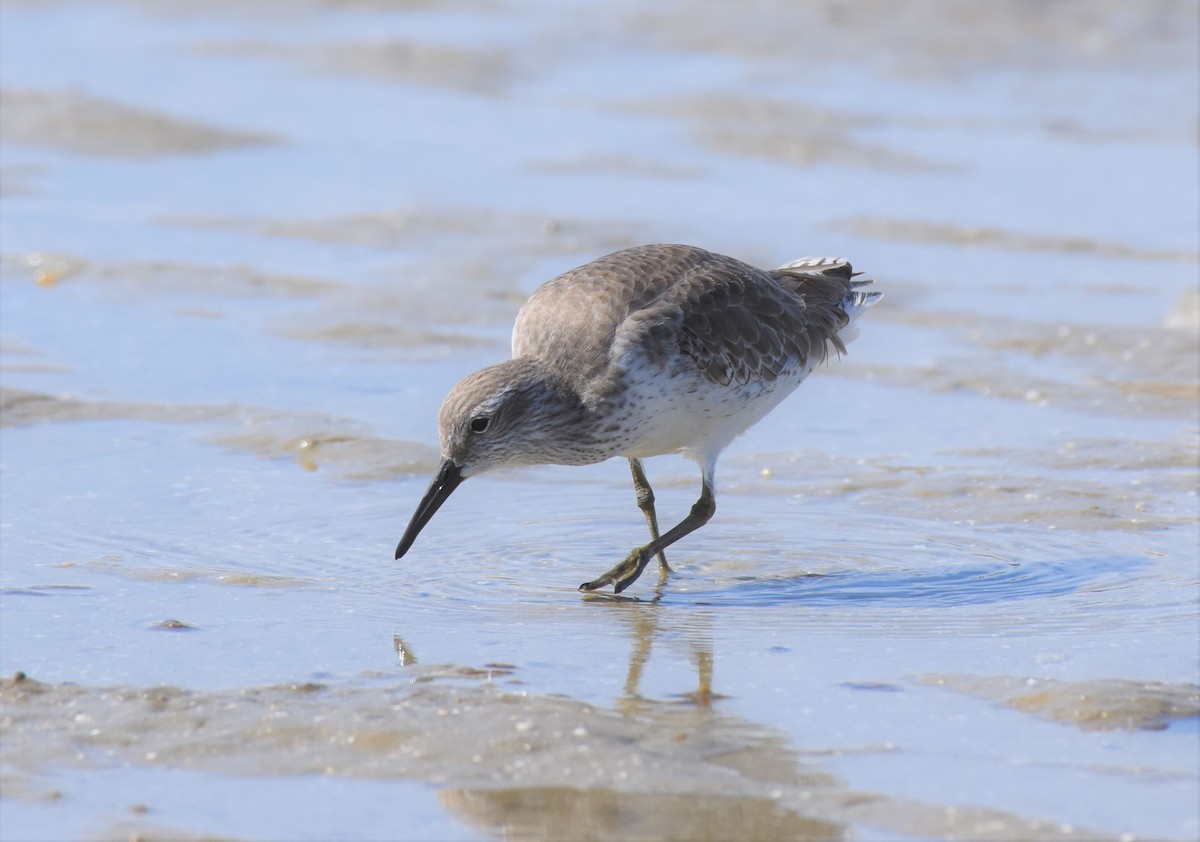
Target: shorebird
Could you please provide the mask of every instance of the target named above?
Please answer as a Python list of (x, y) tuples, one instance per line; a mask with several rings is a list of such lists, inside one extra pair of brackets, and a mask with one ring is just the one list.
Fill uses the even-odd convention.
[[(583, 465), (619, 456), (628, 458), (638, 505), (648, 523), (651, 539), (606, 573), (579, 587), (590, 592), (611, 584), (619, 594), (635, 581), (655, 556), (663, 578), (671, 571), (663, 550), (709, 521), (715, 512), (714, 471), (722, 449), (790, 394), (834, 350), (840, 354), (857, 333), (855, 319), (882, 294), (860, 289), (873, 282), (856, 279), (849, 262), (840, 258), (803, 258), (769, 271), (692, 246), (655, 244), (618, 251), (567, 272), (541, 286), (518, 312), (513, 332), (511, 359), (468, 375), (447, 396), (438, 415), (442, 463), (397, 547), (396, 558), (402, 557), (437, 510), (464, 479), (496, 468), (535, 464)], [(652, 489), (642, 466), (644, 457), (679, 453), (697, 462), (703, 479), (700, 497), (682, 521), (660, 536)]]

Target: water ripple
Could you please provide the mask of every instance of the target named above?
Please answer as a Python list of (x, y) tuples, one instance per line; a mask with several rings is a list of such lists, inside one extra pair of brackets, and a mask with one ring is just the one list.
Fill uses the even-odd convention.
[(1075, 593), (1111, 574), (1132, 575), (1146, 560), (1128, 556), (1097, 557), (1083, 557), (1062, 561), (1001, 562), (969, 564), (941, 569), (919, 569), (845, 570), (823, 573), (802, 572), (785, 576), (738, 576), (729, 581), (682, 589), (668, 597), (666, 601), (708, 606), (770, 606), (789, 603), (817, 606), (857, 604), (897, 607), (942, 607), (978, 605), (1042, 598)]

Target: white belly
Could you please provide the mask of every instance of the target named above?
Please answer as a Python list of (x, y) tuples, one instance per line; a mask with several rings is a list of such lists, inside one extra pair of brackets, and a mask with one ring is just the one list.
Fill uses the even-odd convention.
[(617, 415), (621, 427), (619, 444), (613, 455), (637, 458), (674, 453), (680, 453), (701, 462), (713, 459), (735, 438), (763, 417), (799, 386), (812, 369), (808, 367), (795, 371), (774, 381), (723, 386), (706, 380), (697, 373), (664, 378), (661, 371), (646, 370), (644, 376), (629, 370), (624, 379), (628, 392), (623, 412)]

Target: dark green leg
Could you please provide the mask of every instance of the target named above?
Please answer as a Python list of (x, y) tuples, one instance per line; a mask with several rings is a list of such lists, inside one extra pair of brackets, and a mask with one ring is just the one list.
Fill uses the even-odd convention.
[(633, 551), (619, 564), (595, 580), (581, 585), (579, 589), (585, 591), (595, 590), (611, 583), (616, 594), (622, 592), (640, 576), (650, 559), (667, 547), (706, 523), (715, 513), (715, 500), (710, 472), (706, 470), (700, 498), (692, 507), (687, 517), (664, 535)]
[[(640, 459), (629, 458), (629, 462), (639, 509), (644, 513), (653, 542), (659, 540), (660, 536), (654, 503), (655, 499), (653, 491), (646, 477), (642, 463)], [(664, 552), (660, 550), (657, 554), (660, 566), (660, 573), (664, 576), (672, 571), (666, 560)]]

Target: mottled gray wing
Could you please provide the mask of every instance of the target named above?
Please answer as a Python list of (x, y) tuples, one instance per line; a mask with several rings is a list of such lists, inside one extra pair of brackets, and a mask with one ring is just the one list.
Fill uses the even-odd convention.
[(523, 306), (517, 316), (513, 336), (513, 356), (532, 356), (583, 380), (608, 368), (614, 356), (614, 343), (628, 318), (662, 298), (665, 293), (691, 277), (700, 276), (714, 255), (701, 249), (684, 245), (654, 244), (634, 247), (613, 253), (571, 270), (542, 285)]
[(845, 351), (836, 333), (848, 323), (843, 303), (852, 288), (851, 267), (843, 261), (817, 266), (804, 262), (767, 272), (725, 256), (697, 251), (694, 261), (654, 300), (631, 314), (617, 330), (616, 347), (627, 350), (636, 346), (649, 357), (665, 364), (677, 352), (693, 364), (708, 381), (723, 385), (773, 380), (790, 370), (817, 364), (826, 358), (830, 346)]

